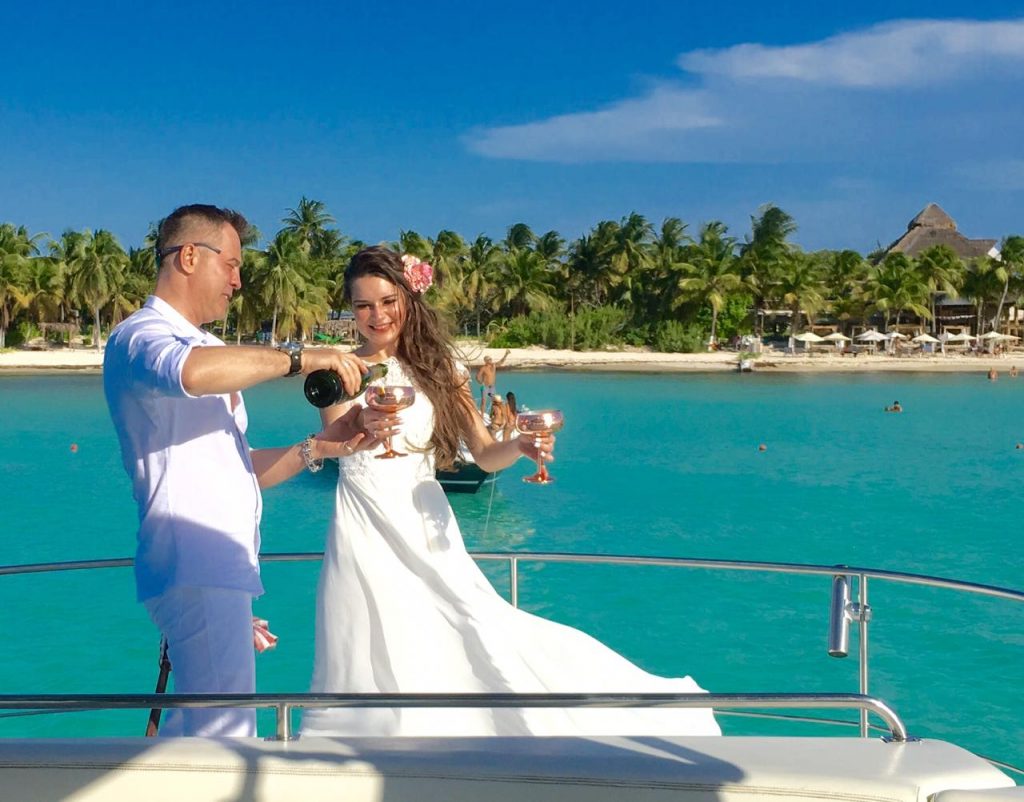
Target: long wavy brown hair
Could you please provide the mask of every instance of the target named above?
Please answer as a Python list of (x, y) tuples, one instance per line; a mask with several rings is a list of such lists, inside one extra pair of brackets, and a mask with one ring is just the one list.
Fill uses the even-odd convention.
[(436, 465), (443, 469), (451, 467), (457, 455), (462, 434), (469, 431), (471, 417), (475, 412), (471, 396), (465, 389), (470, 376), (458, 368), (452, 354), (452, 341), (445, 322), (435, 310), (424, 302), (421, 293), (414, 292), (406, 279), (400, 255), (383, 246), (371, 246), (354, 254), (344, 273), (344, 300), (351, 304), (353, 282), (359, 278), (373, 276), (382, 278), (400, 290), (404, 319), (397, 347), (397, 356), (406, 370), (411, 373), (420, 391), (425, 393), (434, 407), (434, 425), (429, 447), (433, 449)]

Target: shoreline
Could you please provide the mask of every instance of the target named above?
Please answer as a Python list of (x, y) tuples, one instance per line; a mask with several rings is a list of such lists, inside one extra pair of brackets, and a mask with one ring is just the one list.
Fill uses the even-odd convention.
[[(500, 371), (533, 370), (558, 370), (648, 373), (667, 372), (738, 372), (739, 354), (733, 352), (682, 354), (650, 352), (641, 350), (584, 352), (529, 347), (511, 350)], [(816, 353), (812, 356), (802, 354), (792, 355), (770, 352), (752, 358), (754, 373), (802, 373), (933, 372), (987, 373), (992, 367), (1001, 374), (1008, 372), (1011, 366), (1024, 367), (1024, 352), (1016, 354), (973, 356), (958, 354), (902, 357), (862, 354), (855, 357)], [(0, 375), (55, 373), (101, 373), (103, 352), (90, 349), (63, 349), (40, 351), (12, 349), (0, 352)], [(496, 363), (502, 359), (506, 349), (490, 349), (459, 343), (460, 358), (472, 368), (482, 363), (484, 356), (491, 356)]]

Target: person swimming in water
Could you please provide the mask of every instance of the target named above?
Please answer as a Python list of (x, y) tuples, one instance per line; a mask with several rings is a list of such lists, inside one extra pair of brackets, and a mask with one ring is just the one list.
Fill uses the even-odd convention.
[(891, 406), (884, 407), (886, 412), (895, 412), (897, 413), (902, 412), (902, 407), (899, 401), (895, 400)]

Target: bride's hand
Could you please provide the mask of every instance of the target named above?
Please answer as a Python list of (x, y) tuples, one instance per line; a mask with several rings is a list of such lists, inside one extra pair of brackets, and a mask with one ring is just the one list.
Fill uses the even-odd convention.
[(368, 441), (372, 442), (373, 446), (365, 445), (364, 448), (374, 447), (385, 441), (387, 437), (392, 437), (400, 433), (400, 418), (394, 413), (380, 411), (368, 407), (361, 408), (353, 423), (358, 430), (364, 434)]
[(545, 462), (554, 462), (553, 453), (556, 439), (553, 433), (540, 433), (530, 436), (521, 434), (516, 438), (521, 453), (533, 460), (541, 459)]

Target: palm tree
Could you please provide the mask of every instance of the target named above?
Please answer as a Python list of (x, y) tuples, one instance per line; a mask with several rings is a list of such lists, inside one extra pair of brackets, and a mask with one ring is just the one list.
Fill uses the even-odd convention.
[(863, 291), (871, 309), (883, 312), (885, 317), (885, 327), (888, 331), (891, 315), (895, 313), (897, 327), (903, 311), (909, 311), (927, 320), (931, 313), (927, 305), (930, 289), (907, 255), (899, 252), (887, 255), (881, 263), (870, 268), (863, 286)]
[(775, 284), (775, 289), (782, 304), (791, 310), (791, 336), (800, 331), (801, 314), (806, 312), (809, 322), (825, 305), (825, 287), (822, 275), (822, 266), (817, 256), (790, 250), (789, 254), (780, 259), (775, 269), (780, 269)]
[(687, 225), (678, 218), (670, 217), (663, 220), (660, 228), (653, 232), (646, 248), (650, 261), (641, 272), (633, 287), (635, 319), (646, 322), (671, 317), (674, 310), (679, 280), (687, 277), (684, 268), (686, 261), (685, 248), (693, 241), (686, 233)]
[(431, 258), (432, 246), (428, 239), (413, 230), (400, 230), (399, 239), (396, 250), (402, 254), (409, 254), (417, 257), (422, 260), (428, 260)]
[(82, 239), (69, 266), (69, 275), (72, 298), (91, 309), (93, 320), (93, 345), (99, 351), (101, 344), (101, 327), (100, 310), (116, 296), (124, 279), (124, 270), (128, 262), (128, 256), (112, 233), (101, 229), (95, 232), (85, 231)]
[(1024, 284), (1024, 237), (1014, 235), (1004, 238), (998, 259), (1003, 265), (1005, 272), (1004, 286), (993, 322), (993, 328), (997, 330), (1002, 317), (1002, 311), (1008, 295), (1013, 288), (1019, 296)]
[(688, 248), (688, 260), (682, 267), (684, 277), (678, 280), (677, 285), (682, 295), (673, 301), (673, 309), (687, 300), (693, 299), (710, 306), (712, 318), (709, 344), (714, 344), (716, 340), (718, 315), (730, 295), (738, 291), (743, 285), (735, 252), (735, 239), (726, 236), (726, 226), (718, 221), (701, 226), (698, 242)]
[(615, 274), (613, 284), (617, 301), (629, 304), (635, 308), (639, 300), (637, 290), (644, 285), (645, 273), (653, 264), (653, 255), (651, 245), (654, 233), (652, 225), (641, 215), (634, 212), (621, 221), (615, 235), (610, 261)]
[(828, 313), (843, 322), (863, 318), (866, 306), (860, 289), (867, 274), (867, 263), (857, 251), (844, 250), (842, 251), (820, 251), (814, 254), (814, 258), (821, 266), (821, 276)]
[(815, 256), (823, 266), (823, 279), (826, 296), (831, 315), (844, 322), (865, 317), (866, 307), (861, 290), (869, 265), (858, 252), (851, 250), (821, 252)]
[(59, 321), (63, 322), (71, 315), (77, 315), (76, 300), (73, 296), (72, 283), (71, 277), (73, 265), (82, 258), (87, 242), (87, 238), (83, 232), (69, 230), (64, 231), (59, 240), (50, 240), (49, 245), (49, 257), (58, 267), (57, 275), (62, 283), (59, 292)]
[(289, 209), (287, 215), (281, 220), (285, 225), (283, 230), (295, 235), (300, 246), (307, 255), (319, 258), (324, 249), (325, 244), (325, 236), (328, 226), (335, 223), (335, 219), (326, 211), (325, 204), (320, 201), (308, 199), (304, 195), (295, 209)]
[(468, 246), (460, 234), (450, 230), (441, 230), (430, 244), (430, 253), (427, 258), (434, 270), (434, 284), (440, 284), (447, 280), (453, 273), (458, 272), (458, 265), (467, 256)]
[(502, 263), (502, 253), (500, 248), (493, 243), (491, 239), (480, 234), (469, 247), (466, 260), (464, 264), (465, 269), (462, 284), (467, 310), (475, 319), (477, 337), (481, 337), (482, 319), (484, 314), (493, 312), (497, 292), (496, 287), (497, 279)]
[(535, 244), (537, 237), (526, 223), (516, 223), (508, 228), (505, 240), (502, 243), (502, 247), (509, 252), (531, 248)]
[(759, 312), (756, 326), (759, 337), (763, 332), (763, 313), (770, 299), (779, 296), (776, 287), (780, 280), (780, 274), (788, 268), (787, 261), (793, 246), (786, 240), (797, 231), (796, 223), (790, 215), (771, 203), (759, 209), (760, 214), (751, 218), (752, 233), (740, 253), (744, 277), (754, 296), (755, 306)]
[(24, 287), (28, 314), (39, 324), (59, 314), (64, 297), (65, 281), (63, 264), (51, 257), (41, 256), (28, 259), (24, 276)]
[(866, 275), (868, 265), (858, 252), (850, 250), (825, 251), (818, 254), (823, 267), (823, 280), (829, 297), (834, 299), (839, 298), (850, 297), (861, 284)]
[(531, 310), (547, 308), (551, 303), (554, 291), (554, 273), (545, 265), (542, 256), (535, 251), (527, 249), (521, 249), (505, 254), (502, 266), (500, 284), (498, 292), (502, 301), (508, 308), (511, 315), (525, 314)]
[(243, 252), (241, 272), (242, 288), (233, 295), (226, 317), (235, 316), (236, 343), (240, 344), (243, 332), (252, 332), (257, 330), (265, 315), (265, 305), (262, 300), (258, 281), (260, 272), (266, 259), (266, 252), (245, 248)]
[(29, 286), (30, 278), (29, 266), (31, 257), (38, 252), (38, 241), (43, 235), (30, 235), (25, 227), (17, 227), (9, 223), (2, 223), (0, 227), (0, 349), (6, 345), (6, 333), (17, 309), (28, 306), (33, 296)]
[(932, 333), (935, 334), (936, 318), (935, 310), (937, 293), (954, 296), (959, 292), (964, 280), (966, 266), (953, 249), (945, 245), (936, 245), (922, 252), (915, 261), (915, 268), (929, 289), (929, 306), (932, 324)]
[(41, 233), (31, 236), (24, 226), (17, 227), (9, 223), (1, 223), (0, 228), (0, 253), (17, 255), (27, 258), (38, 254), (39, 250), (38, 245), (40, 240), (48, 235)]
[(27, 306), (29, 301), (29, 297), (24, 288), (24, 274), (26, 258), (16, 253), (0, 253), (0, 349), (6, 346), (6, 334), (14, 314), (19, 308)]
[(116, 288), (109, 304), (111, 325), (116, 325), (125, 317), (141, 307), (152, 288), (156, 272), (155, 254), (152, 248), (131, 248), (129, 252), (123, 279)]
[(980, 336), (983, 332), (983, 321), (985, 314), (985, 310), (989, 303), (1003, 297), (1008, 280), (1009, 272), (1006, 267), (1001, 261), (991, 258), (977, 259), (968, 267), (962, 288), (962, 293), (975, 304), (977, 332)]
[(566, 251), (565, 242), (558, 232), (551, 230), (542, 235), (537, 238), (533, 249), (541, 256), (547, 266), (551, 269), (557, 269), (561, 267), (561, 261), (564, 256)]
[(306, 293), (307, 276), (309, 257), (300, 234), (282, 228), (268, 247), (265, 256), (258, 265), (254, 279), (254, 289), (260, 301), (268, 310), (272, 310), (271, 344), (276, 346), (279, 320), (283, 313), (288, 322), (287, 334), (291, 336), (294, 310), (298, 308)]
[(281, 318), (287, 331), (297, 331), (300, 341), (307, 341), (309, 335), (318, 324), (322, 324), (326, 319), (329, 306), (329, 293), (327, 287), (314, 281), (306, 281), (299, 289), (298, 296), (295, 303), (290, 309), (286, 309)]
[(611, 255), (618, 225), (612, 221), (602, 221), (587, 235), (582, 236), (569, 247), (565, 283), (570, 299), (570, 313), (574, 297), (597, 306), (604, 303), (611, 288), (612, 280)]

